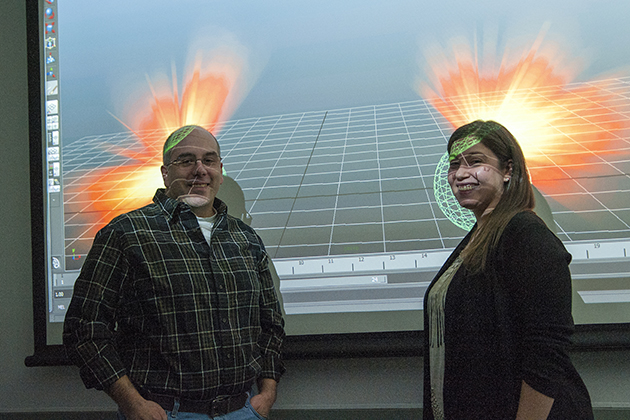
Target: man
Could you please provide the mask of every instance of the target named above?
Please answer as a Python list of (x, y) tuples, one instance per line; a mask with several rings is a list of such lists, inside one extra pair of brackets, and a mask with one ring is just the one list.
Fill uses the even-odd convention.
[[(97, 234), (76, 283), (64, 326), (64, 344), (71, 360), (78, 365), (86, 387), (105, 390), (119, 406), (120, 419), (166, 419), (168, 412), (200, 413), (198, 418), (241, 419), (267, 417), (276, 398), (276, 385), (284, 370), (280, 355), (284, 324), (269, 269), (269, 260), (261, 240), (249, 226), (228, 214), (226, 205), (215, 197), (223, 180), (219, 145), (213, 135), (199, 126), (185, 126), (171, 134), (164, 145), (162, 173), (166, 189), (159, 189), (150, 205), (117, 217)], [(259, 393), (250, 397), (250, 390), (256, 381)]]

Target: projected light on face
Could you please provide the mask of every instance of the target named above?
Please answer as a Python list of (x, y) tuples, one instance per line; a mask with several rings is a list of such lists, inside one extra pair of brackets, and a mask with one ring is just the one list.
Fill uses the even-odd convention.
[(468, 149), (480, 143), (481, 139), (475, 135), (469, 135), (459, 140), (453, 145), (451, 154), (445, 153), (438, 163), (434, 178), (434, 191), (438, 205), (449, 220), (459, 227), (465, 230), (470, 230), (474, 226), (476, 219), (473, 211), (460, 205), (453, 192), (451, 184), (451, 179), (452, 173), (451, 166), (451, 162)]
[(206, 130), (198, 126), (191, 125), (182, 127), (169, 136), (164, 147), (164, 164), (161, 168), (167, 195), (184, 202), (193, 207), (198, 216), (208, 217), (215, 213), (212, 204), (223, 180), (219, 146), (215, 138)]
[[(170, 167), (175, 164), (175, 170), (192, 172), (187, 168), (194, 167), (194, 177), (189, 185), (185, 177), (175, 179), (175, 181), (168, 183), (171, 184), (184, 184), (184, 188), (190, 187), (187, 192), (180, 194), (171, 194), (176, 198), (186, 203), (190, 206), (195, 208), (204, 206), (210, 204), (210, 198), (199, 194), (194, 194), (193, 191), (200, 175), (197, 170), (197, 164), (196, 155), (191, 152), (190, 156), (183, 155), (184, 157), (179, 156), (174, 160), (166, 164), (164, 177), (169, 177)], [(164, 153), (171, 157), (173, 149), (181, 143), (195, 128), (195, 126), (184, 126), (173, 133), (167, 140), (164, 146)], [(210, 165), (204, 165), (202, 162), (202, 167), (209, 169), (214, 161), (220, 159), (209, 159)], [(169, 185), (168, 190), (170, 193), (173, 189)]]
[[(594, 161), (601, 162), (604, 156), (615, 154), (615, 142), (624, 136), (630, 126), (625, 106), (603, 81), (583, 83), (576, 87), (569, 84), (574, 70), (561, 66), (556, 57), (558, 49), (548, 45), (543, 49), (542, 34), (530, 49), (517, 59), (511, 59), (507, 52), (498, 59), (486, 53), (483, 58), (477, 56), (477, 46), (461, 45), (453, 48), (452, 54), (442, 51), (429, 53), (426, 58), (432, 83), (419, 86), (419, 93), (456, 128), (477, 119), (498, 121), (509, 129), (519, 142), (526, 158), (533, 184), (548, 195), (562, 193), (555, 180), (570, 178), (567, 168), (573, 173), (579, 171), (594, 177), (608, 174), (600, 173), (606, 165), (593, 165)], [(446, 179), (449, 164), (448, 156), (444, 155), (438, 164), (434, 179), (435, 198), (447, 217), (456, 225), (468, 230), (476, 222), (472, 214), (458, 206)], [(489, 68), (494, 61), (501, 64), (496, 68)], [(562, 197), (556, 199), (562, 206)]]
[(160, 171), (162, 164), (162, 148), (167, 135), (179, 127), (191, 124), (195, 124), (211, 130), (216, 136), (221, 128), (220, 121), (227, 120), (241, 98), (237, 92), (245, 60), (241, 53), (231, 52), (225, 47), (210, 51), (195, 50), (193, 63), (182, 83), (183, 87), (181, 96), (176, 71), (173, 65), (171, 85), (159, 82), (155, 84), (148, 78), (148, 92), (143, 98), (130, 98), (130, 111), (121, 118), (112, 115), (134, 134), (138, 141), (133, 147), (125, 148), (104, 145), (107, 151), (127, 160), (131, 159), (133, 163), (120, 166), (92, 170), (83, 175), (80, 184), (66, 188), (66, 195), (79, 196), (78, 201), (90, 202), (88, 214), (77, 216), (82, 219), (89, 218), (94, 227), (91, 231), (97, 231), (114, 216), (150, 203), (156, 189), (164, 186)]

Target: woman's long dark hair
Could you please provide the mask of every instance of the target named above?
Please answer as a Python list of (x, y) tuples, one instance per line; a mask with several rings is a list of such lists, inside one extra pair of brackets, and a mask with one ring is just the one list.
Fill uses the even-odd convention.
[(490, 149), (499, 158), (499, 167), (504, 170), (511, 164), (511, 175), (509, 181), (504, 184), (504, 190), (496, 207), (487, 217), (482, 226), (478, 228), (473, 237), (461, 254), (465, 267), (473, 273), (485, 270), (488, 256), (497, 246), (500, 238), (505, 228), (514, 215), (525, 210), (533, 210), (535, 203), (535, 199), (523, 153), (518, 143), (512, 134), (503, 126), (497, 122), (478, 120), (460, 127), (451, 136), (448, 143), (448, 150), (450, 155), (453, 144), (458, 140), (473, 135), (479, 139), (482, 144)]

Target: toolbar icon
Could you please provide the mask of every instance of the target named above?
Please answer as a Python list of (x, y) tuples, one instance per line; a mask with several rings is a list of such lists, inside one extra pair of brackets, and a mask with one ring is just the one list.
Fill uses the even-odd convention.
[(52, 131), (48, 133), (47, 132), (48, 142), (53, 146), (58, 146), (59, 144), (59, 131)]
[(52, 37), (48, 37), (45, 41), (45, 45), (46, 49), (52, 49), (56, 48), (56, 38)]
[(48, 159), (49, 162), (58, 161), (60, 160), (60, 148), (57, 146), (53, 147), (49, 147), (47, 151), (47, 155)]
[(46, 118), (46, 126), (47, 130), (58, 130), (59, 128), (59, 115), (48, 115)]
[(53, 80), (51, 81), (46, 81), (46, 94), (47, 96), (56, 95), (59, 93), (58, 88), (58, 82), (57, 80)]
[(55, 99), (56, 100), (50, 100), (46, 101), (46, 111), (47, 115), (51, 115), (58, 114), (59, 102), (59, 101)]

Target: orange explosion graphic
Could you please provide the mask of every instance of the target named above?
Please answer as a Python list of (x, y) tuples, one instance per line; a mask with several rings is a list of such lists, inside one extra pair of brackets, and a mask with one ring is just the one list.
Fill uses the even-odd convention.
[(179, 93), (177, 75), (173, 65), (171, 86), (163, 84), (155, 86), (147, 76), (148, 86), (146, 97), (134, 101), (131, 112), (122, 118), (114, 117), (135, 135), (138, 143), (132, 147), (124, 148), (106, 144), (101, 145), (107, 152), (119, 156), (129, 163), (123, 165), (92, 170), (78, 176), (81, 180), (66, 188), (66, 213), (72, 213), (72, 223), (90, 224), (91, 228), (82, 235), (91, 237), (114, 216), (150, 203), (156, 189), (163, 186), (160, 170), (163, 144), (169, 133), (184, 125), (192, 124), (201, 125), (217, 135), (221, 128), (221, 122), (227, 119), (231, 110), (228, 101), (233, 100), (233, 93), (242, 68), (242, 61), (233, 56), (214, 55), (211, 62), (205, 65), (199, 52), (183, 83), (183, 93)]
[(532, 48), (514, 61), (504, 56), (497, 68), (482, 72), (484, 62), (467, 46), (454, 48), (451, 63), (435, 55), (427, 57), (434, 86), (422, 85), (419, 90), (422, 96), (448, 120), (454, 128), (478, 119), (497, 121), (507, 127), (518, 140), (525, 154), (533, 182), (543, 193), (552, 194), (562, 192), (556, 180), (565, 179), (578, 172), (583, 176), (594, 177), (607, 174), (602, 172), (602, 165), (593, 165), (600, 162), (608, 155), (615, 154), (616, 143), (623, 139), (629, 127), (627, 105), (610, 91), (608, 81), (569, 84), (575, 69), (567, 68), (561, 69), (552, 56), (558, 49), (548, 48), (543, 52), (541, 35)]

